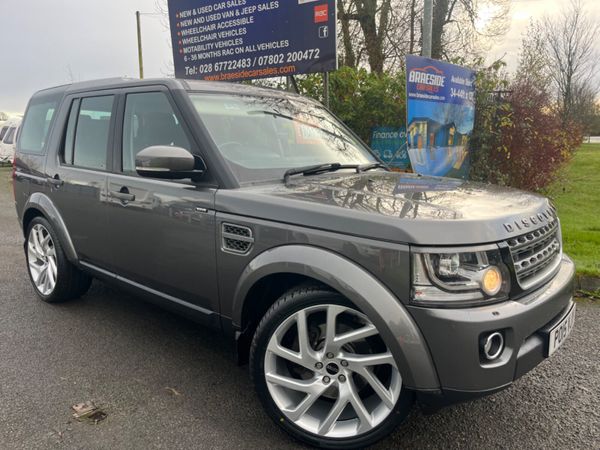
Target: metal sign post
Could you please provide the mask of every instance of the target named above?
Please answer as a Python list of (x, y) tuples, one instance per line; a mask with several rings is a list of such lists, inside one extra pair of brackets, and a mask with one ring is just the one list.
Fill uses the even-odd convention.
[(323, 82), (324, 102), (325, 105), (329, 110), (330, 106), (330, 100), (329, 79), (329, 72), (324, 72), (323, 77)]
[(138, 52), (139, 70), (139, 75), (140, 79), (144, 78), (143, 56), (142, 49), (141, 26), (141, 15), (140, 11), (136, 11), (137, 33)]
[(423, 38), (422, 53), (421, 51), (422, 56), (430, 58), (432, 49), (432, 27), (433, 5), (433, 0), (424, 0), (423, 21)]

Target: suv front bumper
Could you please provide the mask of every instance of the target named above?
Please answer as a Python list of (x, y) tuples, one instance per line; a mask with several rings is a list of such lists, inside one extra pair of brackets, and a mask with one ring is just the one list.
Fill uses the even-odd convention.
[[(564, 255), (559, 272), (550, 282), (539, 289), (521, 298), (493, 305), (461, 309), (439, 309), (408, 306), (409, 311), (422, 332), (429, 347), (441, 386), (441, 394), (419, 393), (423, 403), (434, 405), (453, 403), (495, 392), (508, 386), (515, 380), (539, 364), (547, 355), (549, 330), (567, 315), (573, 306), (573, 286), (575, 271), (573, 262)], [(505, 348), (500, 357), (492, 362), (486, 362), (480, 351), (480, 338), (498, 329), (504, 333)]]

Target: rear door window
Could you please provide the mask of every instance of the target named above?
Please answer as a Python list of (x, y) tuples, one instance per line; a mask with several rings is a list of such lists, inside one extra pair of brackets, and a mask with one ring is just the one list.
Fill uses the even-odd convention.
[(94, 97), (87, 97), (73, 103), (67, 128), (64, 156), (64, 162), (78, 167), (101, 170), (106, 170), (110, 131), (110, 127), (114, 101), (114, 95)]

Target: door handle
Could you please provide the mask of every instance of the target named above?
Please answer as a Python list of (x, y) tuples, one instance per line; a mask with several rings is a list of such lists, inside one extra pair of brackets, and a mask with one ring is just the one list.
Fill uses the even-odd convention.
[(60, 179), (60, 178), (58, 174), (57, 174), (53, 176), (55, 177), (48, 177), (47, 180), (48, 183), (55, 187), (59, 187), (63, 185), (64, 183), (64, 181)]
[(122, 187), (120, 191), (109, 191), (109, 196), (120, 200), (124, 202), (134, 201), (135, 199), (135, 195), (130, 193), (126, 187)]

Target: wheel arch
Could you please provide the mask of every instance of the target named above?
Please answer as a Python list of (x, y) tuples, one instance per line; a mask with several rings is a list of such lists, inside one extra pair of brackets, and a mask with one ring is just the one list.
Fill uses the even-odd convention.
[(41, 216), (48, 220), (59, 237), (63, 249), (68, 260), (72, 263), (78, 263), (78, 258), (74, 246), (64, 221), (58, 210), (49, 197), (42, 193), (38, 192), (31, 195), (23, 209), (21, 220), (23, 232), (25, 239), (29, 224), (36, 216)]
[(251, 340), (252, 336), (244, 335), (245, 315), (254, 308), (264, 309), (265, 305), (253, 293), (257, 286), (274, 277), (279, 277), (296, 280), (302, 282), (320, 283), (344, 296), (370, 318), (399, 363), (404, 383), (408, 388), (424, 390), (439, 390), (439, 383), (429, 350), (423, 337), (415, 322), (401, 303), (380, 281), (361, 267), (340, 255), (324, 249), (303, 245), (287, 245), (268, 250), (255, 257), (247, 266), (240, 278), (234, 295), (232, 320), (235, 327), (242, 329), (241, 340)]

